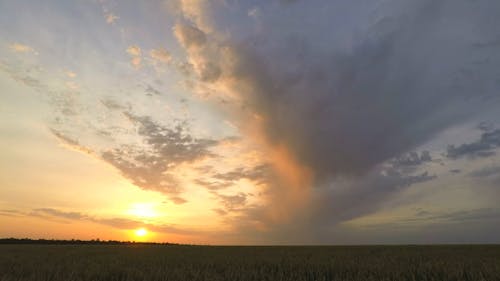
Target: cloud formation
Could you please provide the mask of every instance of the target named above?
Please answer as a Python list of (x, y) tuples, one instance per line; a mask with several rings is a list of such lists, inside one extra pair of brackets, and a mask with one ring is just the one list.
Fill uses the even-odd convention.
[[(167, 194), (179, 194), (182, 190), (182, 188), (174, 175), (170, 174), (168, 171), (183, 163), (195, 161), (211, 155), (210, 148), (217, 144), (217, 141), (206, 139), (200, 139), (194, 138), (189, 134), (187, 124), (182, 122), (178, 124), (173, 128), (165, 127), (156, 123), (149, 117), (144, 117), (136, 116), (130, 113), (124, 113), (127, 117), (137, 128), (137, 133), (144, 138), (145, 146), (136, 147), (125, 145), (102, 153), (103, 159), (119, 169), (125, 177), (131, 179), (133, 183), (140, 187), (145, 189), (158, 191)], [(172, 200), (176, 203), (184, 203), (185, 200), (175, 195)]]
[[(500, 64), (500, 51), (485, 42), (496, 42), (497, 35), (491, 23), (497, 22), (498, 14), (492, 7), (500, 8), (500, 4), (493, 1), (371, 1), (357, 2), (339, 0), (318, 2), (296, 1), (258, 4), (259, 17), (244, 18), (227, 26), (227, 18), (239, 16), (241, 9), (231, 9), (230, 4), (206, 3), (203, 10), (197, 1), (180, 1), (191, 9), (182, 13), (180, 23), (174, 27), (174, 33), (198, 74), (199, 82), (217, 96), (230, 99), (227, 106), (242, 133), (265, 145), (269, 151), (283, 151), (288, 161), (278, 161), (268, 154), (273, 168), (282, 179), (271, 181), (267, 194), (272, 194), (269, 205), (286, 202), (284, 194), (306, 194), (303, 213), (292, 220), (294, 224), (307, 224), (305, 220), (316, 221), (315, 228), (324, 223), (354, 218), (373, 210), (389, 196), (411, 185), (435, 179), (434, 175), (417, 169), (432, 160), (430, 152), (415, 153), (410, 151), (430, 140), (439, 132), (475, 116), (478, 106), (488, 106), (481, 101), (487, 97), (497, 97), (497, 77)], [(459, 157), (463, 150), (488, 151), (497, 146), (496, 132), (488, 132), (478, 149), (466, 146), (448, 149), (448, 157)], [(298, 190), (281, 184), (293, 178), (302, 178)], [(294, 206), (298, 201), (290, 200), (285, 208), (295, 215)], [(391, 161), (394, 167), (385, 171), (382, 167)], [(283, 163), (294, 168), (283, 173)], [(317, 199), (315, 194), (322, 194), (323, 199)], [(415, 168), (403, 170), (403, 166)]]
[(495, 155), (495, 151), (500, 145), (500, 129), (488, 131), (482, 133), (480, 139), (474, 142), (462, 144), (458, 146), (454, 145), (449, 145), (447, 149), (447, 153), (446, 155), (448, 158), (455, 159), (463, 157), (487, 157)]

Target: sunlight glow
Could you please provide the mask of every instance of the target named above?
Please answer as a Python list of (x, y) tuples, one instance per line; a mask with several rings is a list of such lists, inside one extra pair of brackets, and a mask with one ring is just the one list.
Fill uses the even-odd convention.
[(131, 208), (126, 212), (134, 216), (142, 218), (151, 218), (156, 217), (159, 215), (158, 214), (154, 208), (154, 205), (149, 203), (135, 203), (137, 204), (133, 204)]
[(135, 235), (139, 237), (143, 237), (147, 235), (148, 233), (148, 231), (144, 228), (140, 228), (135, 231)]

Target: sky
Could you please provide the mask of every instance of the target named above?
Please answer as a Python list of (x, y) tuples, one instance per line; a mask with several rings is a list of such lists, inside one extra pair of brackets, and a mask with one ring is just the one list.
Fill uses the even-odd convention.
[(500, 2), (496, 0), (265, 0), (158, 0), (144, 1), (122, 0), (0, 0), (0, 237), (14, 237), (171, 242), (197, 244), (371, 244), (500, 243)]

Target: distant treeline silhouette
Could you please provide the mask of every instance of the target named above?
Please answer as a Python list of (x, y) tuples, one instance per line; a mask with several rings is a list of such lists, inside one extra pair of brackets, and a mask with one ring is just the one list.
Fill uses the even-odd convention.
[(127, 241), (107, 240), (94, 239), (90, 240), (85, 240), (73, 239), (69, 240), (49, 239), (40, 239), (20, 238), (22, 239), (16, 238), (0, 238), (0, 244), (43, 244), (56, 245), (54, 244), (63, 245), (70, 245), (72, 244), (79, 245), (83, 244), (88, 245), (130, 245), (134, 244), (149, 245), (180, 245), (175, 243), (171, 243), (143, 242)]

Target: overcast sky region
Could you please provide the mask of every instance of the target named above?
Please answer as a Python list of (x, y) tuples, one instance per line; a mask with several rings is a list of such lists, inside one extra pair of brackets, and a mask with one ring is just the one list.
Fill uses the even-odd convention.
[[(500, 1), (496, 0), (181, 0), (44, 0), (0, 0), (0, 237), (61, 238), (135, 240), (211, 244), (345, 244), (500, 243), (500, 17)], [(147, 235), (138, 237), (137, 229), (147, 229)]]

